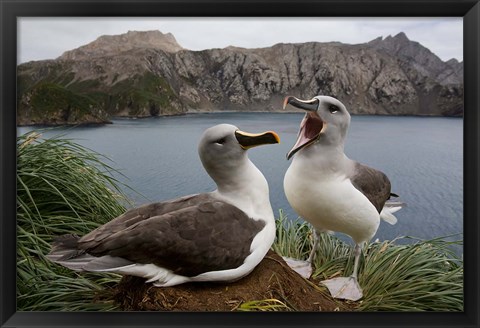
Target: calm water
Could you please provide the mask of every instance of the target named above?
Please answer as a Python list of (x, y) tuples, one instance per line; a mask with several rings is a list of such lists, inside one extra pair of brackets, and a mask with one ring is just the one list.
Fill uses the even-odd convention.
[[(110, 158), (113, 166), (121, 171), (128, 179), (120, 179), (147, 198), (126, 190), (128, 195), (138, 204), (154, 201), (165, 200), (188, 194), (214, 190), (215, 185), (203, 169), (197, 154), (197, 144), (200, 136), (205, 129), (216, 124), (231, 123), (248, 132), (276, 131), (281, 136), (281, 144), (256, 147), (249, 151), (250, 158), (264, 174), (269, 182), (272, 206), (276, 214), (282, 208), (291, 219), (297, 217), (287, 202), (283, 190), (283, 177), (289, 165), (285, 155), (294, 144), (302, 114), (260, 113), (216, 113), (212, 114), (193, 114), (185, 116), (138, 119), (116, 119), (114, 124), (96, 127), (61, 128), (43, 133), (46, 137), (61, 133), (81, 144)], [(393, 192), (397, 193), (408, 206), (397, 213), (398, 222), (394, 227), (383, 221), (374, 239), (390, 239), (407, 235), (424, 239), (463, 233), (463, 120), (455, 118), (434, 118), (353, 116), (344, 151), (348, 157), (381, 170), (390, 177)], [(32, 128), (18, 128), (19, 135)]]

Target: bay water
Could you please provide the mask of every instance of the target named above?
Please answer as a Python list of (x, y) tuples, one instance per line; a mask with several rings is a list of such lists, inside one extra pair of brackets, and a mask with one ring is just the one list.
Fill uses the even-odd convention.
[[(114, 119), (112, 124), (100, 126), (60, 127), (45, 130), (35, 127), (20, 127), (16, 130), (19, 135), (32, 130), (40, 130), (44, 138), (61, 135), (93, 150), (109, 158), (108, 164), (119, 170), (123, 174), (115, 176), (137, 192), (125, 189), (128, 196), (138, 205), (149, 202), (167, 200), (189, 194), (212, 191), (216, 186), (202, 167), (197, 151), (198, 141), (204, 130), (216, 124), (227, 123), (235, 125), (242, 130), (254, 133), (274, 129), (282, 139), (280, 144), (257, 147), (249, 150), (249, 157), (265, 176), (269, 184), (271, 203), (277, 217), (280, 209), (291, 219), (296, 219), (297, 215), (290, 207), (283, 192), (283, 177), (290, 163), (285, 157), (295, 141), (303, 113), (252, 113), (226, 112), (222, 113), (190, 114), (179, 116), (136, 119)], [(410, 236), (422, 239), (429, 239), (457, 234), (453, 239), (461, 239), (463, 231), (463, 118), (428, 117), (353, 116), (345, 145), (345, 153), (350, 158), (383, 171), (390, 178), (392, 189), (407, 206), (395, 214), (399, 222), (394, 226), (382, 222), (374, 239), (389, 240), (402, 236)]]

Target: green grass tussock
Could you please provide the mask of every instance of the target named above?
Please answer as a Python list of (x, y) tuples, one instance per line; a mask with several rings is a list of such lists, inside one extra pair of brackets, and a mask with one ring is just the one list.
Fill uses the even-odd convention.
[[(428, 240), (420, 240), (409, 237), (401, 237), (396, 240), (370, 243), (363, 248), (359, 269), (359, 283), (364, 292), (364, 298), (359, 302), (358, 311), (463, 311), (463, 259), (452, 250), (452, 246), (463, 244), (461, 240), (453, 241), (447, 241), (443, 238)], [(349, 276), (353, 270), (353, 261), (352, 246), (332, 235), (324, 233), (321, 237), (317, 254), (314, 263), (314, 270), (312, 277), (319, 281), (339, 276)], [(277, 237), (272, 248), (281, 255), (306, 260), (313, 244), (313, 238), (309, 224), (303, 221), (289, 221), (281, 210), (277, 222)], [(398, 245), (397, 241), (403, 238), (412, 242), (405, 245)], [(295, 245), (302, 248), (289, 247)]]
[(460, 241), (450, 242), (440, 239), (424, 241), (419, 240), (412, 244), (406, 245), (395, 245), (393, 240), (380, 243), (374, 243), (365, 249), (365, 254), (362, 267), (363, 275), (359, 277), (359, 283), (364, 286), (365, 294), (365, 301), (361, 304), (360, 309), (369, 310), (410, 311), (463, 311), (463, 261), (448, 247), (455, 244), (461, 244)]
[(111, 274), (99, 275), (79, 274), (48, 261), (44, 256), (50, 251), (50, 244), (54, 236), (69, 233), (84, 234), (124, 212), (127, 200), (119, 188), (119, 183), (109, 174), (114, 170), (104, 162), (105, 158), (69, 140), (58, 138), (42, 140), (39, 134), (32, 132), (19, 137), (17, 142), (17, 306), (19, 311), (33, 310), (38, 311), (52, 310), (65, 311), (112, 309), (113, 305), (108, 302), (92, 302), (98, 292), (118, 280), (119, 276)]

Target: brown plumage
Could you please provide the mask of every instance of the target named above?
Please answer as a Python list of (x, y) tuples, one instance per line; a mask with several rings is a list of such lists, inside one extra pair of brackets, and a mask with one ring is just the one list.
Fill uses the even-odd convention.
[[(77, 248), (97, 257), (107, 255), (123, 258), (132, 262), (145, 264), (152, 263), (170, 270), (177, 274), (185, 276), (194, 276), (204, 272), (236, 268), (241, 265), (250, 252), (250, 245), (254, 237), (264, 226), (264, 222), (250, 220), (245, 213), (230, 204), (213, 199), (206, 194), (200, 194), (171, 202), (150, 204), (130, 211), (79, 239)], [(235, 231), (235, 236), (231, 236), (231, 231)]]
[(380, 214), (386, 202), (390, 198), (391, 192), (391, 184), (387, 176), (382, 172), (359, 163), (355, 161), (354, 170), (354, 174), (351, 178), (352, 184), (367, 197), (367, 198), (375, 207)]

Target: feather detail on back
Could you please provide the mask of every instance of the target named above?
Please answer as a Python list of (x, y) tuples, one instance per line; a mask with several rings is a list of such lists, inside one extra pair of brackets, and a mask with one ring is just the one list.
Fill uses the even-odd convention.
[(64, 234), (66, 235), (59, 236), (55, 238), (52, 244), (52, 248), (51, 252), (46, 256), (53, 261), (64, 261), (79, 257), (86, 252), (78, 247), (78, 241), (80, 237), (74, 234)]
[[(256, 234), (264, 228), (265, 224), (263, 220), (256, 221), (249, 219), (245, 213), (234, 206), (217, 200), (206, 194), (183, 197), (173, 202), (153, 203), (131, 210), (117, 218), (98, 228), (81, 238), (75, 235), (66, 235), (58, 237), (55, 241), (51, 251), (47, 256), (52, 261), (76, 271), (113, 271), (122, 270), (138, 264), (152, 264), (183, 276), (195, 276), (204, 272), (233, 269), (239, 267), (251, 252), (251, 244)], [(233, 230), (236, 234), (234, 239), (230, 235)]]

